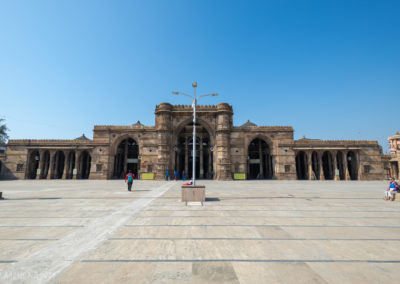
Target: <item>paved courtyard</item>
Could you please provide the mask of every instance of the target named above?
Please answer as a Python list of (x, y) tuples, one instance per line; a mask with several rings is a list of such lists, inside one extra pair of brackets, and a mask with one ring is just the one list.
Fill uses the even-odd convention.
[(207, 186), (207, 201), (203, 206), (193, 205), (187, 206), (180, 202), (180, 182), (136, 181), (133, 192), (127, 192), (123, 181), (81, 181), (41, 180), (37, 181), (0, 181), (0, 189), (6, 199), (0, 201), (0, 283), (242, 283), (398, 283), (400, 278), (400, 203), (381, 200), (387, 182), (252, 181), (234, 182), (201, 181)]

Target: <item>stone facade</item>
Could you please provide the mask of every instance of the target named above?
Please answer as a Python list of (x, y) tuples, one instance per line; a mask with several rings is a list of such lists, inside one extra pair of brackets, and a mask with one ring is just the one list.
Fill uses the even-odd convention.
[[(295, 141), (293, 135), (293, 128), (289, 126), (258, 126), (249, 121), (241, 126), (233, 126), (233, 107), (226, 103), (197, 106), (196, 137), (196, 178), (207, 178), (221, 180), (229, 180), (234, 178), (291, 180), (298, 179), (371, 180), (382, 179), (384, 175), (379, 144), (375, 141), (326, 141), (303, 138)], [(6, 155), (1, 157), (1, 179), (104, 179), (123, 178), (130, 169), (140, 178), (164, 179), (167, 170), (172, 176), (175, 169), (181, 177), (191, 178), (192, 169), (192, 150), (193, 111), (190, 105), (172, 105), (168, 103), (160, 103), (155, 110), (155, 126), (145, 126), (139, 122), (128, 126), (94, 126), (93, 141), (84, 136), (71, 140), (10, 140), (7, 145)]]
[(399, 168), (400, 160), (400, 134), (398, 131), (392, 136), (388, 137), (388, 139), (390, 147), (390, 154), (386, 155), (385, 155), (384, 159), (385, 163), (384, 163), (386, 171), (387, 171), (387, 176), (393, 177), (398, 180), (400, 177), (400, 166)]

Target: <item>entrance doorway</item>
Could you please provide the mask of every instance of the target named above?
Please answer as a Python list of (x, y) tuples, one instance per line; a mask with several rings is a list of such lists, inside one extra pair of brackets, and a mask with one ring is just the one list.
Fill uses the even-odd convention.
[(247, 179), (272, 179), (274, 174), (273, 171), (272, 155), (270, 153), (270, 149), (267, 143), (263, 139), (256, 138), (249, 143), (248, 150), (248, 170)]
[[(196, 179), (213, 179), (213, 149), (208, 131), (200, 124), (196, 124), (196, 174), (195, 172)], [(179, 178), (183, 178), (183, 174), (188, 179), (192, 179), (193, 157), (192, 153), (193, 147), (193, 123), (190, 123), (184, 127), (179, 135), (177, 144), (174, 148), (175, 152), (175, 163), (174, 170), (177, 170)]]
[(131, 138), (127, 138), (120, 143), (116, 151), (114, 158), (114, 167), (113, 178), (123, 179), (130, 169), (135, 176), (135, 178), (138, 178), (139, 164), (139, 147), (136, 141)]

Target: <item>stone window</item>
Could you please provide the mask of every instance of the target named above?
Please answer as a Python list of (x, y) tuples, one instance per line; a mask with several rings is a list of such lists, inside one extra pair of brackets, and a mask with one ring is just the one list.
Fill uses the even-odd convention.
[(102, 170), (103, 165), (101, 164), (96, 164), (96, 170), (97, 172), (101, 172)]
[(285, 170), (285, 173), (289, 173), (290, 171), (290, 165), (286, 165), (284, 166)]
[(24, 164), (20, 164), (22, 163), (18, 164), (17, 163), (16, 170), (18, 172), (22, 172), (24, 167)]
[(364, 173), (366, 174), (370, 173), (371, 167), (370, 165), (364, 165)]

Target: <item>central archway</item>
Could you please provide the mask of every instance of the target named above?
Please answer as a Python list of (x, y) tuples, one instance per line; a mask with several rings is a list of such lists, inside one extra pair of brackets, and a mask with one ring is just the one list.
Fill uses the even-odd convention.
[(120, 142), (116, 151), (114, 158), (114, 165), (113, 178), (124, 178), (127, 172), (130, 171), (134, 174), (136, 178), (138, 178), (139, 160), (139, 148), (138, 144), (135, 140), (131, 138), (127, 138)]
[(274, 175), (271, 151), (269, 146), (263, 139), (257, 138), (250, 142), (248, 149), (248, 172), (247, 179), (272, 179)]
[[(178, 135), (177, 143), (174, 148), (175, 152), (174, 170), (178, 171), (179, 178), (192, 178), (193, 157), (192, 153), (193, 145), (193, 123), (189, 123), (183, 127)], [(207, 129), (200, 124), (196, 123), (196, 174), (195, 172), (196, 179), (200, 179), (205, 178), (209, 179), (213, 178), (213, 148), (211, 144), (211, 138)]]

